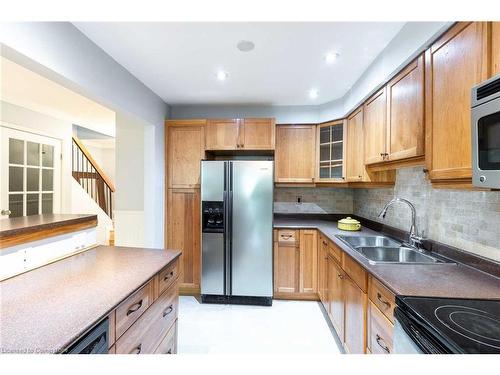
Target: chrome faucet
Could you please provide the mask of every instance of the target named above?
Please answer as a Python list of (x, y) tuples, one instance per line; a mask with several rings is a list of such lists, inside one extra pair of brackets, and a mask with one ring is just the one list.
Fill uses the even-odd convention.
[(423, 237), (419, 237), (416, 222), (416, 211), (415, 207), (411, 202), (406, 199), (402, 198), (398, 198), (396, 197), (387, 203), (377, 217), (385, 218), (388, 208), (393, 204), (399, 202), (407, 204), (410, 208), (412, 213), (412, 223), (410, 229), (408, 242), (411, 246), (415, 248), (420, 249), (422, 244)]

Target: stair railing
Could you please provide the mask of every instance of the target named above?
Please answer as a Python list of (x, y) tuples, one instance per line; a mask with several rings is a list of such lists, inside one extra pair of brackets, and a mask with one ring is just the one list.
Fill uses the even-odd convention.
[(102, 169), (92, 157), (87, 149), (77, 137), (73, 136), (72, 149), (72, 173), (73, 177), (82, 187), (87, 193), (112, 220), (113, 217), (113, 194), (115, 191), (115, 186)]

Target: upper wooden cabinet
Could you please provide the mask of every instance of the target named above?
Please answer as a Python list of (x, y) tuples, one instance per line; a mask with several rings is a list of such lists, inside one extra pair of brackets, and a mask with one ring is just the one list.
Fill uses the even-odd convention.
[(425, 97), (426, 115), (426, 163), (431, 181), (437, 183), (463, 183), (470, 184), (472, 175), (471, 164), (471, 130), (470, 95), (472, 86), (488, 78), (489, 53), (488, 42), (488, 24), (484, 22), (459, 22), (451, 28), (426, 51), (425, 64), (426, 93)]
[(492, 22), (492, 39), (491, 37), (492, 43), (491, 45), (492, 49), (492, 76), (500, 74), (500, 22)]
[(205, 146), (206, 150), (232, 150), (239, 149), (240, 135), (240, 119), (209, 119), (207, 123), (205, 141)]
[(200, 187), (200, 162), (204, 157), (204, 145), (205, 143), (204, 132), (206, 120), (176, 120), (166, 122), (167, 126), (166, 135), (167, 140), (166, 145), (166, 152), (167, 158), (166, 162), (167, 172), (167, 188), (193, 188)]
[(386, 91), (384, 87), (372, 96), (364, 105), (363, 131), (364, 143), (364, 158), (365, 164), (370, 164), (380, 162), (385, 160), (386, 152), (386, 123), (387, 119), (386, 114), (387, 105), (386, 96)]
[(275, 141), (275, 123), (274, 119), (266, 118), (250, 118), (248, 119), (212, 119), (207, 121), (205, 148), (212, 151), (225, 150), (273, 150)]
[(251, 119), (246, 119), (240, 120), (240, 148), (247, 150), (274, 150), (275, 146), (275, 123), (274, 119), (262, 118), (257, 118)]
[(392, 79), (386, 87), (387, 97), (387, 123), (386, 160), (392, 161), (424, 156), (424, 56), (422, 55), (411, 63)]
[(275, 183), (297, 183), (310, 184), (314, 183), (316, 159), (316, 125), (277, 125), (276, 130), (275, 171)]
[(317, 138), (316, 142), (317, 146), (316, 155), (317, 153), (316, 168), (316, 182), (345, 182), (345, 165), (344, 161), (345, 149), (345, 134), (346, 128), (344, 119), (323, 124), (317, 126)]
[(346, 157), (346, 181), (362, 181), (363, 179), (365, 167), (364, 166), (364, 156), (363, 133), (363, 107), (360, 107), (349, 116), (347, 120), (347, 128), (346, 130), (347, 134)]

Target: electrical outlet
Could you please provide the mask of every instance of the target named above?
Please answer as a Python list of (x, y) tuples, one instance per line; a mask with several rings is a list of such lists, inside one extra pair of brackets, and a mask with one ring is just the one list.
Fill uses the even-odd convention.
[(302, 204), (302, 196), (296, 196), (296, 204)]

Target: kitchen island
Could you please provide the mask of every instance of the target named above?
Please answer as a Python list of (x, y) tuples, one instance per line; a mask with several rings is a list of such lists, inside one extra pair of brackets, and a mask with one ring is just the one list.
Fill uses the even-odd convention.
[(108, 342), (109, 352), (130, 353), (152, 353), (168, 344), (172, 346), (164, 352), (175, 352), (178, 296), (177, 282), (178, 276), (177, 262), (180, 252), (171, 250), (100, 246), (94, 248), (0, 282), (0, 353), (64, 353), (78, 339), (101, 321), (108, 319), (109, 329)]

